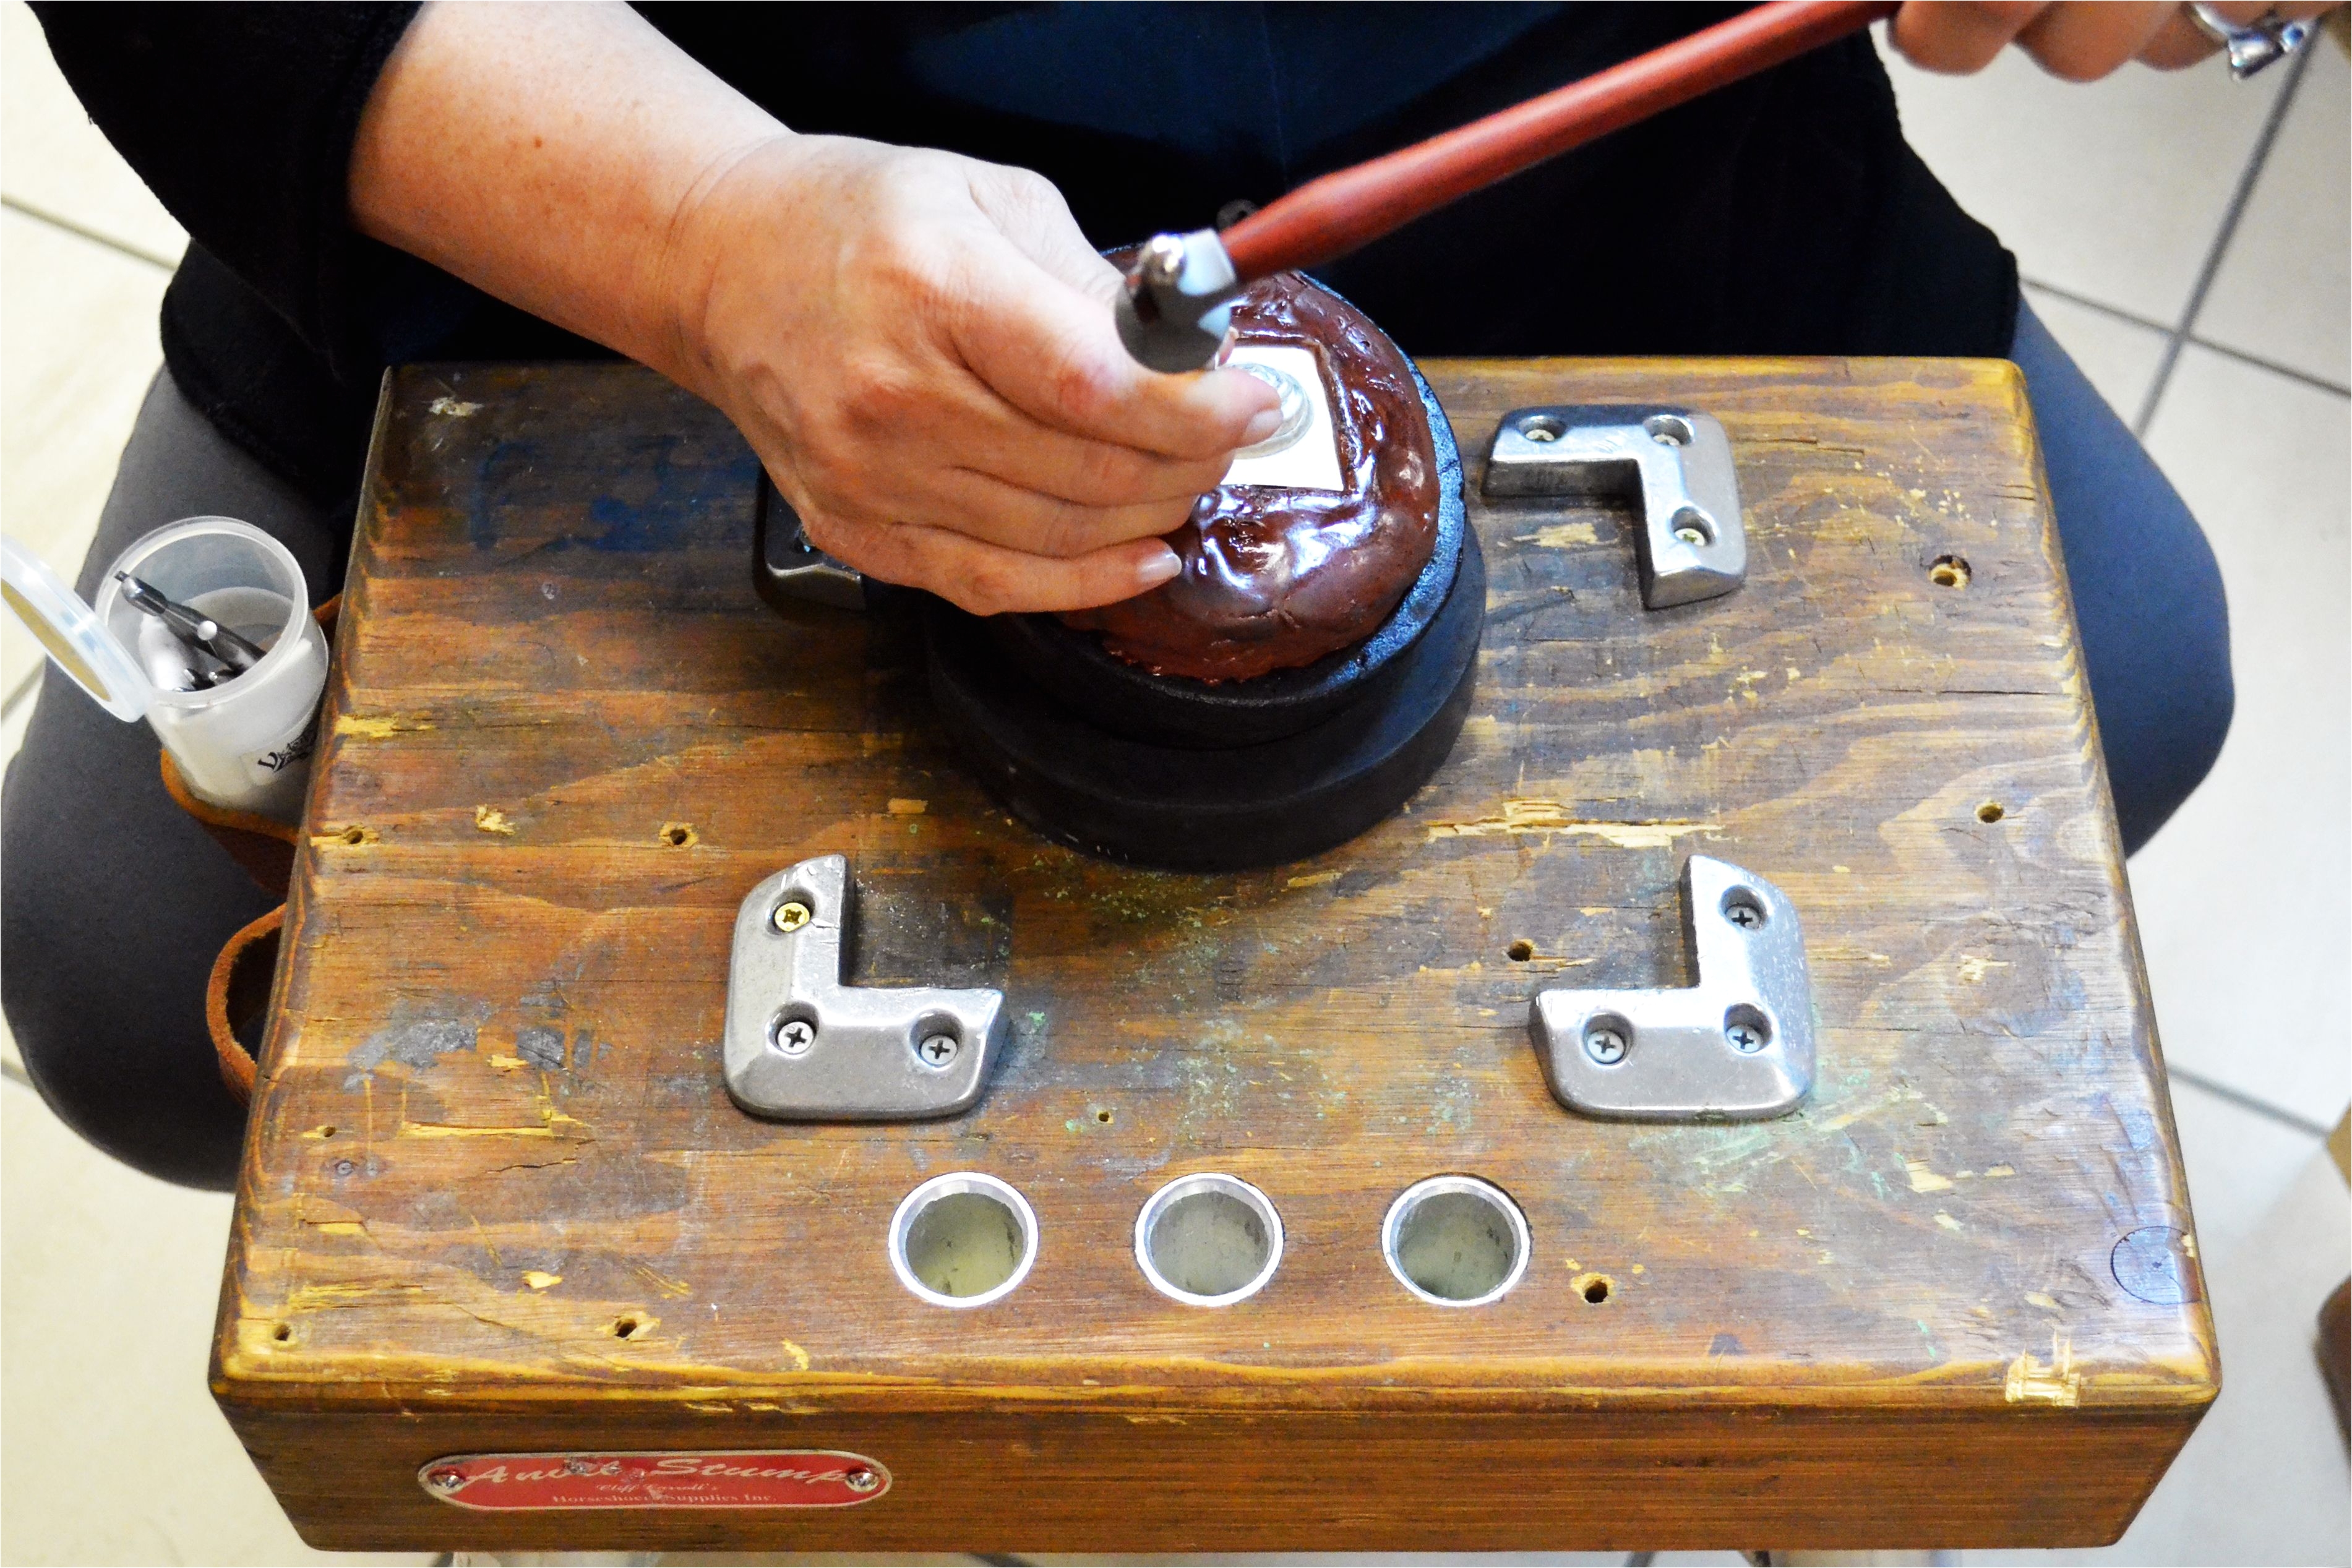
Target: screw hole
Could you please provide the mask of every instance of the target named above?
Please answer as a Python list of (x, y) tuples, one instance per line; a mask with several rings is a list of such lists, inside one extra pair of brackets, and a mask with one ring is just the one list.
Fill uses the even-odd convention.
[(1723, 1026), (1723, 1033), (1727, 1042), (1742, 1054), (1753, 1054), (1765, 1049), (1770, 1042), (1772, 1035), (1770, 1021), (1761, 1010), (1750, 1004), (1742, 1003), (1734, 1005), (1726, 1011)]
[(2005, 809), (2000, 802), (1988, 800), (1978, 807), (1975, 812), (1977, 820), (1983, 823), (1990, 824), (2000, 822), (2005, 816)]
[(1528, 440), (1539, 443), (1549, 443), (1558, 440), (1564, 432), (1564, 426), (1559, 420), (1547, 416), (1538, 415), (1522, 419), (1517, 427), (1520, 434)]
[(1535, 948), (1531, 941), (1522, 938), (1511, 942), (1507, 950), (1508, 957), (1514, 962), (1526, 962), (1531, 960), (1535, 954)]
[(1097, 1110), (1095, 1119), (1097, 1123), (1103, 1124), (1111, 1124), (1114, 1120), (1114, 1113), (1108, 1109)]
[(1727, 893), (1722, 901), (1722, 912), (1727, 922), (1745, 931), (1759, 931), (1768, 922), (1768, 915), (1761, 901), (1750, 888), (1736, 887)]
[(625, 1339), (632, 1337), (637, 1331), (640, 1325), (638, 1320), (633, 1317), (625, 1317), (618, 1320), (614, 1326), (614, 1333), (615, 1337)]
[(1613, 1283), (1607, 1275), (1587, 1274), (1575, 1281), (1575, 1287), (1588, 1303), (1599, 1305), (1610, 1299)]
[(690, 824), (672, 822), (664, 825), (659, 835), (661, 841), (671, 847), (689, 847), (697, 841), (697, 835)]
[(1643, 428), (1653, 440), (1662, 444), (1675, 446), (1689, 445), (1695, 439), (1695, 433), (1689, 423), (1679, 416), (1662, 414), (1653, 416), (1644, 421)]
[(345, 830), (341, 836), (341, 841), (345, 845), (355, 846), (364, 844), (368, 839), (368, 831), (362, 827), (354, 826)]
[(290, 1325), (281, 1322), (275, 1326), (272, 1336), (274, 1341), (280, 1343), (289, 1343), (292, 1337), (292, 1331)]
[(339, 1129), (336, 1125), (323, 1125), (319, 1129), (316, 1135), (322, 1140), (331, 1139), (337, 1135)]
[(1712, 544), (1717, 537), (1713, 524), (1703, 513), (1693, 507), (1684, 507), (1674, 516), (1671, 525), (1673, 535), (1680, 542), (1696, 547)]
[(1939, 586), (1951, 589), (1963, 589), (1969, 585), (1971, 576), (1970, 567), (1964, 559), (1955, 555), (1947, 555), (1937, 558), (1931, 564), (1928, 574), (1932, 582)]

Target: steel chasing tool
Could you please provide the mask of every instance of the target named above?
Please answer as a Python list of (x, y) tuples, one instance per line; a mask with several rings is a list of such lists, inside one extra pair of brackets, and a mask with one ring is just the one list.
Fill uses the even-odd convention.
[(208, 657), (225, 668), (221, 672), (208, 671), (201, 664), (192, 667), (192, 673), (202, 685), (210, 687), (250, 669), (260, 662), (265, 650), (202, 612), (171, 600), (152, 586), (124, 572), (116, 572), (116, 580), (123, 585), (124, 598), (140, 611), (163, 622), (189, 650)]

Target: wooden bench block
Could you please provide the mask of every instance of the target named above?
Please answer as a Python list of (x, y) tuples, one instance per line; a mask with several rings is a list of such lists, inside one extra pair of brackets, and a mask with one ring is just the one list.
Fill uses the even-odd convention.
[[(1234, 876), (1165, 875), (1095, 862), (1018, 828), (964, 775), (929, 711), (918, 639), (890, 616), (771, 612), (749, 580), (755, 459), (711, 409), (633, 366), (415, 367), (390, 378), (375, 444), (245, 1167), (212, 1374), (220, 1403), (305, 1539), (325, 1548), (654, 1547), (1142, 1550), (2089, 1545), (2119, 1534), (2218, 1390), (2219, 1368), (2114, 821), (2021, 380), (2005, 362), (1938, 361), (1434, 361), (1423, 366), (1463, 443), (1492, 584), (1475, 708), (1451, 761), (1401, 815), (1318, 860)], [(747, 890), (784, 865), (839, 851), (861, 894), (854, 979), (1003, 988), (1010, 1047), (974, 1111), (929, 1125), (773, 1125), (729, 1103), (719, 1059), (731, 925)], [(1685, 984), (1675, 879), (1693, 851), (1769, 877), (1803, 913), (1821, 1030), (1818, 1084), (1799, 1113), (1754, 1125), (1643, 1125), (1580, 1120), (1549, 1095), (1527, 1029), (1536, 988)], [(1645, 612), (1624, 507), (1477, 497), (1485, 445), (1509, 407), (1669, 401), (1716, 413), (1734, 439), (1751, 550), (1748, 584), (1727, 599)], [(453, 1454), (832, 1449), (873, 1460), (889, 1482), (854, 1507), (481, 1511), (429, 1494), (419, 1471)], [(944, 1311), (900, 1288), (884, 1251), (892, 1210), (920, 1180), (961, 1169), (1003, 1177), (1034, 1206), (1042, 1245), (1027, 1281), (988, 1308)], [(1132, 1253), (1137, 1210), (1168, 1179), (1230, 1171), (1273, 1197), (1289, 1241), (1273, 1281), (1230, 1309), (1188, 1309), (1149, 1288)], [(1445, 1171), (1479, 1175), (1514, 1195), (1533, 1234), (1527, 1277), (1494, 1305), (1453, 1311), (1413, 1299), (1383, 1265), (1378, 1231), (1397, 1192)]]

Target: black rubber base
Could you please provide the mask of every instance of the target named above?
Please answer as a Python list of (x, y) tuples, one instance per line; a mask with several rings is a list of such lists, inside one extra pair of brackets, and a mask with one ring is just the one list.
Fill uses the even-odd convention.
[(1486, 597), (1483, 559), (1474, 533), (1464, 526), (1450, 591), (1414, 636), (1382, 663), (1382, 679), (1356, 685), (1354, 697), (1307, 727), (1251, 745), (1214, 749), (1146, 742), (1109, 732), (1047, 696), (1005, 657), (982, 622), (940, 604), (926, 615), (931, 694), (970, 767), (1017, 817), (1048, 837), (1122, 862), (1198, 872), (1239, 870), (1295, 861), (1347, 841), (1394, 811), (1443, 764), (1469, 713)]

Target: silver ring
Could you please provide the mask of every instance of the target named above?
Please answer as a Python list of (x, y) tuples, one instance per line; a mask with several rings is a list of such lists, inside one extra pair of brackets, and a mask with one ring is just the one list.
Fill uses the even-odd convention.
[(2273, 9), (2242, 26), (2226, 20), (2210, 4), (2191, 3), (2185, 7), (2197, 27), (2225, 49), (2232, 78), (2242, 81), (2306, 47), (2315, 30), (2312, 21), (2282, 19)]

